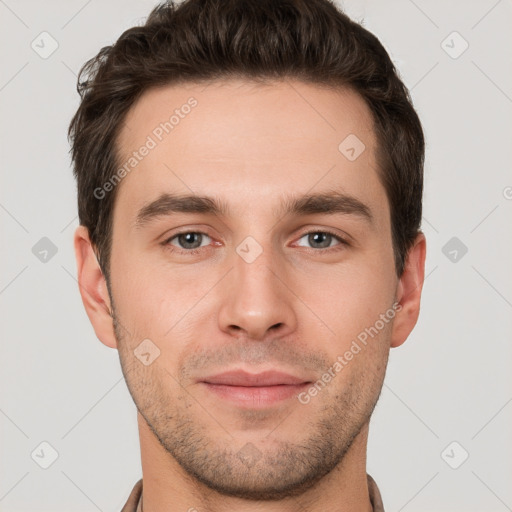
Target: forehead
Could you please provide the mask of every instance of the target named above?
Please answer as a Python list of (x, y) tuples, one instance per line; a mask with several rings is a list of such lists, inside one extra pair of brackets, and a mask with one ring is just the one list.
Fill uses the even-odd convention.
[[(314, 142), (324, 138), (326, 143), (335, 142), (349, 129), (369, 144), (373, 143), (372, 116), (364, 100), (353, 90), (341, 87), (336, 89), (291, 80), (270, 82), (265, 85), (239, 80), (224, 80), (204, 84), (186, 83), (152, 88), (146, 91), (132, 107), (125, 118), (118, 140), (120, 149), (130, 150), (137, 147), (149, 134), (160, 145), (170, 139), (179, 140), (182, 144), (189, 140), (195, 144), (199, 143), (210, 154), (216, 150), (221, 157), (229, 146), (228, 135), (237, 140), (252, 138), (259, 140), (279, 135), (281, 141), (306, 138)], [(247, 157), (253, 156), (251, 149), (257, 150), (257, 146), (247, 145), (242, 148)]]
[[(164, 192), (194, 193), (222, 197), (232, 203), (238, 202), (239, 212), (285, 193), (289, 195), (302, 194), (311, 189), (341, 189), (352, 195), (370, 195), (375, 200), (382, 200), (383, 190), (378, 179), (375, 157), (376, 142), (372, 116), (364, 100), (355, 92), (348, 89), (331, 89), (297, 81), (277, 81), (262, 85), (240, 80), (227, 80), (203, 84), (190, 83), (153, 88), (145, 92), (127, 114), (118, 139), (118, 162), (126, 171), (118, 186), (116, 208), (120, 203), (124, 215), (134, 215), (141, 206)], [(248, 194), (254, 203), (248, 204)]]

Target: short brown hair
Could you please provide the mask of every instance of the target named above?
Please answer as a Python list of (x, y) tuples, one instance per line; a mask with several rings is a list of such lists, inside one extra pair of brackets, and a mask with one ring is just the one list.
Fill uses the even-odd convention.
[(361, 95), (372, 112), (378, 144), (379, 175), (389, 200), (396, 273), (402, 275), (408, 250), (419, 232), (422, 212), (424, 138), (421, 124), (408, 92), (383, 46), (375, 36), (345, 15), (332, 0), (186, 0), (178, 4), (170, 1), (158, 5), (150, 13), (145, 24), (127, 29), (113, 45), (104, 47), (81, 67), (77, 86), (82, 101), (70, 123), (68, 132), (78, 193), (78, 211), (80, 224), (87, 227), (102, 270), (109, 284), (113, 208), (117, 188), (99, 200), (93, 193), (114, 175), (119, 165), (116, 142), (125, 117), (131, 106), (149, 87), (187, 82), (205, 82), (232, 77), (253, 80), (265, 80), (293, 78), (312, 84), (351, 88)]

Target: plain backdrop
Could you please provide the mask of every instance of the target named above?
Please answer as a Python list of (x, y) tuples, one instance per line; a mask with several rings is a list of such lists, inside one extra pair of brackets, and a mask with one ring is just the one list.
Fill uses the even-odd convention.
[[(390, 54), (410, 91), (424, 127), (427, 141), (423, 228), (428, 240), (427, 274), (419, 323), (405, 345), (391, 351), (386, 380), (371, 423), (367, 467), (381, 489), (386, 511), (501, 512), (512, 509), (512, 342), (512, 169), (512, 1), (347, 0), (343, 5), (347, 13), (377, 35)], [(0, 197), (1, 249), (0, 302), (1, 309), (0, 396), (0, 511), (119, 511), (141, 472), (136, 410), (122, 377), (117, 351), (105, 347), (97, 339), (85, 313), (78, 290), (72, 236), (78, 223), (75, 184), (71, 171), (66, 130), (77, 105), (76, 75), (82, 64), (132, 25), (142, 24), (156, 2), (148, 0), (70, 1), (0, 0), (0, 108), (1, 180)]]

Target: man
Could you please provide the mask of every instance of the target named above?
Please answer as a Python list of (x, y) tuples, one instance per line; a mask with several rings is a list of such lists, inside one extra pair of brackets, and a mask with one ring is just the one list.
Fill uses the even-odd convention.
[(143, 473), (122, 511), (325, 511), (367, 512), (384, 510), (378, 487), (366, 470), (366, 450), (370, 418), (381, 392), (390, 348), (403, 344), (417, 321), (424, 273), (425, 239), (420, 230), (424, 143), (421, 125), (407, 92), (380, 41), (325, 0), (187, 0), (179, 5), (163, 4), (154, 9), (144, 26), (128, 29), (113, 46), (104, 48), (81, 69), (79, 89), (83, 99), (69, 129), (78, 194), (80, 223), (74, 240), (81, 297), (98, 339), (107, 346), (118, 349), (122, 370), (137, 409)]

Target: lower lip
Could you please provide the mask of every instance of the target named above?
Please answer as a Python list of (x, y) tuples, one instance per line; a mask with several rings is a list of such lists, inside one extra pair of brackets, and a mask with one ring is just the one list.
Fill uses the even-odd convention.
[(295, 397), (307, 387), (310, 383), (305, 383), (297, 385), (279, 385), (256, 387), (235, 386), (218, 384), (214, 384), (203, 382), (207, 389), (214, 393), (221, 398), (235, 403), (241, 406), (246, 406), (252, 408), (259, 408), (269, 406), (290, 398)]

